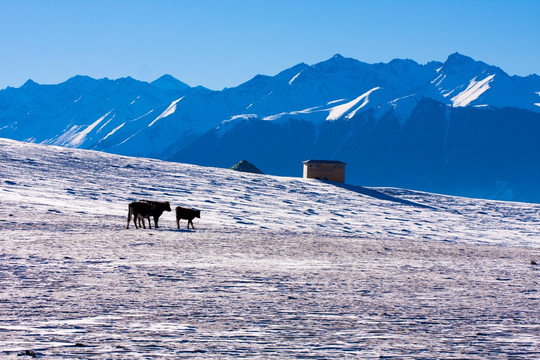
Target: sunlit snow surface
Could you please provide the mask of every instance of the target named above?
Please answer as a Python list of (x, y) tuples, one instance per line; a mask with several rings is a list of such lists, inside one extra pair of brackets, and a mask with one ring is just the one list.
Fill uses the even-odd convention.
[(177, 103), (183, 99), (183, 97), (180, 98), (172, 102), (170, 106), (159, 116), (148, 125), (148, 127), (150, 127), (155, 124), (159, 120), (171, 115), (176, 111)]
[(460, 107), (468, 106), (472, 102), (477, 99), (485, 92), (490, 88), (489, 84), (492, 82), (495, 75), (493, 74), (480, 81), (477, 81), (476, 78), (472, 79), (466, 89), (453, 97), (452, 98), (453, 106)]
[[(353, 100), (345, 104), (339, 105), (333, 108), (330, 112), (326, 120), (336, 120), (342, 117), (348, 112), (351, 112), (347, 116), (350, 120), (357, 112), (359, 110), (365, 106), (369, 103), (369, 97), (371, 93), (380, 89), (380, 86), (372, 89)], [(354, 108), (361, 100), (362, 102), (358, 107)]]
[[(240, 173), (232, 171), (0, 140), (0, 356), (15, 359), (28, 350), (40, 357), (99, 359), (106, 358), (342, 358), (534, 358), (540, 356), (539, 268), (530, 261), (540, 262), (540, 205), (476, 200), (396, 189), (347, 186), (302, 179)], [(125, 229), (128, 202), (145, 198), (201, 209), (201, 218), (194, 221), (196, 230), (176, 229), (173, 212), (162, 215), (159, 229)]]

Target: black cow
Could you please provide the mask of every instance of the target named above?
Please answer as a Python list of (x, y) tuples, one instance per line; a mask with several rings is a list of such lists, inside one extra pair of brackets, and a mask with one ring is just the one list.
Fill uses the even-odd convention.
[(137, 221), (139, 221), (139, 227), (141, 218), (142, 220), (142, 224), (143, 228), (146, 228), (144, 222), (144, 218), (147, 218), (149, 223), (149, 228), (151, 229), (150, 219), (149, 218), (153, 210), (154, 206), (148, 203), (144, 202), (131, 202), (128, 207), (128, 213), (127, 224), (126, 229), (128, 229), (132, 217), (133, 215), (133, 221), (136, 228), (138, 228)]
[(197, 210), (189, 208), (184, 208), (179, 206), (175, 208), (176, 216), (177, 228), (180, 229), (179, 223), (181, 219), (186, 219), (188, 220), (187, 229), (189, 229), (189, 225), (191, 224), (191, 225), (194, 230), (193, 221), (193, 220), (196, 216), (196, 218), (200, 218), (200, 210)]
[[(147, 203), (153, 206), (150, 215), (154, 218), (155, 228), (159, 228), (158, 226), (158, 222), (159, 218), (163, 213), (165, 211), (171, 211), (171, 209), (170, 205), (168, 201), (162, 202), (153, 201), (145, 200), (139, 200), (139, 202), (142, 202)], [(143, 223), (144, 226), (144, 219), (142, 219)]]

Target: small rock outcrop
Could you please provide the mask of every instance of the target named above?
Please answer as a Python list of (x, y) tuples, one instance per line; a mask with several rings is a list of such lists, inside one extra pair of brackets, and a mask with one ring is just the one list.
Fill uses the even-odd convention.
[(260, 174), (264, 174), (263, 172), (254, 165), (250, 163), (246, 160), (242, 160), (231, 167), (230, 169), (238, 171), (245, 172)]

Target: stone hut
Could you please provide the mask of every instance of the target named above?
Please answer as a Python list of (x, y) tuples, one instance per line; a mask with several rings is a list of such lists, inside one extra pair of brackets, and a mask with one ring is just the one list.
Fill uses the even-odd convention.
[(326, 160), (307, 160), (303, 162), (304, 166), (303, 173), (303, 178), (312, 178), (329, 181), (344, 183), (345, 181), (345, 163), (340, 161)]

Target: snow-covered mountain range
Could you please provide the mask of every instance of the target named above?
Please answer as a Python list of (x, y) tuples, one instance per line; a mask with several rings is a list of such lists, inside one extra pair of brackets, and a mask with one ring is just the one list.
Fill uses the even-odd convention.
[(211, 166), (228, 167), (245, 158), (268, 174), (296, 176), (301, 173), (301, 161), (310, 158), (336, 159), (348, 163), (347, 183), (380, 186), (398, 186), (454, 194), (511, 200), (540, 201), (540, 193), (535, 186), (540, 180), (540, 164), (537, 160), (540, 150), (540, 77), (536, 75), (525, 77), (511, 76), (498, 68), (456, 53), (443, 62), (430, 62), (424, 65), (408, 60), (394, 60), (388, 63), (369, 64), (338, 55), (316, 65), (298, 64), (274, 76), (258, 76), (237, 87), (214, 91), (201, 87), (191, 87), (167, 75), (151, 83), (128, 78), (113, 80), (78, 76), (58, 85), (39, 85), (30, 80), (20, 88), (8, 88), (0, 91), (0, 137), (136, 156), (152, 157)]

